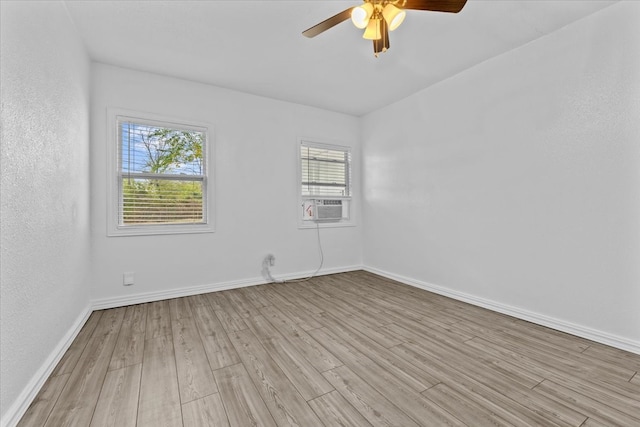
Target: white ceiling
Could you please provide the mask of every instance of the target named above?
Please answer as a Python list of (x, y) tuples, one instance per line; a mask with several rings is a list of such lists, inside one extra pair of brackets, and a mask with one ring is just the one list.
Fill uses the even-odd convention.
[(409, 11), (402, 26), (390, 34), (391, 49), (376, 59), (373, 54), (372, 43), (361, 38), (362, 32), (347, 21), (312, 39), (301, 36), (302, 31), (339, 12), (361, 2), (332, 0), (260, 1), (107, 1), (103, 0), (87, 1), (65, 0), (66, 5), (93, 60), (110, 64), (167, 75), (359, 116), (396, 101), (495, 56), (518, 47), (610, 5), (616, 1), (580, 0), (470, 0), (459, 14)]

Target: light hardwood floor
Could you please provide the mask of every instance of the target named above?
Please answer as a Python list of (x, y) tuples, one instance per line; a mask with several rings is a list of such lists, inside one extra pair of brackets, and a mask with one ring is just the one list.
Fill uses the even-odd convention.
[(258, 286), (94, 312), (21, 421), (20, 426), (274, 426), (508, 426), (640, 426), (640, 356), (406, 286), (369, 273), (360, 271), (315, 278), (309, 281)]

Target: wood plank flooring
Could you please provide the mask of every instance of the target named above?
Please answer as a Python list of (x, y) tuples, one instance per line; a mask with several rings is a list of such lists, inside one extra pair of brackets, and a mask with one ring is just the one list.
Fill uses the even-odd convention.
[(94, 312), (21, 420), (19, 426), (119, 426), (146, 427), (169, 426), (445, 426), (640, 426), (640, 356), (423, 291), (363, 271), (317, 277), (308, 281), (265, 285)]

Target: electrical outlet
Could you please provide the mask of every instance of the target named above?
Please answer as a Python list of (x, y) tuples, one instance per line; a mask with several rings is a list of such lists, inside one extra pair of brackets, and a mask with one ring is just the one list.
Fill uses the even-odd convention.
[(274, 255), (270, 254), (269, 254), (267, 255), (266, 255), (263, 261), (263, 266), (274, 266), (275, 264), (275, 259)]
[(135, 279), (135, 273), (133, 272), (125, 272), (123, 275), (123, 286), (130, 286), (134, 285)]

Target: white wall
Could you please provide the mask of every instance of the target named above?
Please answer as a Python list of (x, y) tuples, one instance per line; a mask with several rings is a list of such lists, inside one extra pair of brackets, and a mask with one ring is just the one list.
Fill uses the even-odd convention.
[(1, 254), (1, 371), (0, 403), (3, 426), (20, 411), (28, 396), (53, 366), (53, 358), (88, 312), (89, 306), (88, 266), (90, 262), (89, 197), (89, 60), (63, 5), (59, 2), (17, 2), (1, 1), (1, 66), (0, 70), (2, 93), (0, 230)]
[(427, 286), (440, 286), (444, 291), (494, 303), (498, 306), (590, 333), (610, 337), (612, 341), (640, 351), (640, 78), (640, 3), (621, 2), (520, 48), (490, 60), (397, 103), (365, 116), (362, 123), (363, 143), (364, 265)]
[[(114, 304), (140, 294), (148, 295), (200, 286), (249, 283), (261, 280), (261, 263), (267, 252), (276, 256), (275, 276), (304, 274), (315, 270), (319, 264), (315, 229), (297, 229), (297, 136), (314, 137), (353, 146), (356, 195), (359, 187), (359, 122), (356, 117), (274, 100), (202, 84), (95, 63), (92, 68), (91, 164), (93, 269), (92, 297), (104, 305)], [(215, 201), (216, 233), (133, 237), (106, 237), (107, 145), (115, 142), (107, 140), (106, 107), (115, 107), (189, 120), (212, 123), (214, 127), (216, 196)], [(361, 224), (357, 218), (358, 227), (322, 228), (321, 235), (325, 256), (324, 271), (346, 269), (361, 265)], [(136, 284), (131, 287), (122, 287), (122, 274), (126, 271), (136, 272)]]

